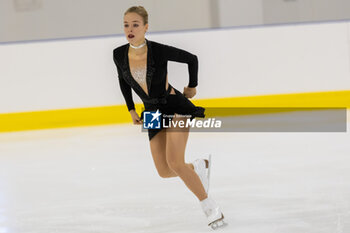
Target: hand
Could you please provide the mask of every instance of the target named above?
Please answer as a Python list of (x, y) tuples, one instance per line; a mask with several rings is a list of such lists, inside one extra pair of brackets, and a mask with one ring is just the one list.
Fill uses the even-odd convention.
[(191, 98), (195, 96), (196, 94), (196, 89), (194, 86), (193, 88), (189, 87), (184, 87), (183, 95), (187, 98)]
[(130, 112), (132, 119), (134, 125), (139, 125), (143, 123), (136, 111), (133, 109), (134, 110), (130, 110)]

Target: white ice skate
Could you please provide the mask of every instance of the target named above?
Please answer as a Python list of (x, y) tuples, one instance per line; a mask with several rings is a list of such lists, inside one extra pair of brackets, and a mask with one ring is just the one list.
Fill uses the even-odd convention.
[(209, 226), (214, 230), (223, 227), (227, 225), (228, 224), (224, 222), (224, 216), (219, 206), (212, 198), (208, 197), (207, 199), (200, 201), (202, 209), (206, 216), (208, 221), (208, 226)]
[(193, 162), (194, 170), (196, 172), (200, 179), (207, 194), (208, 194), (209, 188), (210, 171), (211, 167), (211, 156), (210, 154), (208, 160), (202, 159), (198, 159)]

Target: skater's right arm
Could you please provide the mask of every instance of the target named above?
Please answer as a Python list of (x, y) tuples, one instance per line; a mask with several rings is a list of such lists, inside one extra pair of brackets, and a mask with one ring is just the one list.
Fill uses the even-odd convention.
[(116, 68), (118, 69), (119, 83), (120, 87), (125, 100), (133, 122), (133, 124), (142, 124), (142, 122), (140, 119), (140, 118), (135, 110), (134, 101), (133, 103), (131, 88), (126, 82), (123, 78), (122, 75), (121, 71), (119, 67)]
[(120, 87), (121, 90), (125, 100), (133, 122), (133, 124), (142, 124), (142, 122), (140, 119), (140, 118), (135, 110), (134, 101), (133, 103), (131, 88), (122, 77), (122, 73), (119, 67), (117, 65), (119, 83)]
[(113, 55), (114, 62), (117, 68), (118, 74), (119, 85), (124, 98), (128, 109), (130, 113), (133, 123), (134, 124), (142, 124), (142, 122), (140, 119), (140, 118), (136, 112), (135, 109), (134, 103), (132, 97), (132, 93), (130, 85), (123, 79), (123, 75), (121, 70), (117, 63), (117, 61), (115, 57), (115, 55)]
[(118, 74), (119, 84), (120, 88), (125, 100), (128, 110), (130, 111), (135, 109), (134, 103), (133, 101), (131, 88), (129, 84), (123, 79), (121, 70), (117, 65)]

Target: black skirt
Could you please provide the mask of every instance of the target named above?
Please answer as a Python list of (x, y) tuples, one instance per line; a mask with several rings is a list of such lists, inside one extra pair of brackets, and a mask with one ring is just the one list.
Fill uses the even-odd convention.
[[(198, 106), (196, 106), (187, 98), (179, 91), (173, 87), (169, 83), (169, 87), (167, 92), (168, 94), (165, 99), (164, 103), (156, 104), (144, 104), (145, 109), (141, 114), (141, 119), (143, 119), (143, 112), (146, 111), (155, 111), (158, 109), (164, 115), (173, 115), (176, 113), (189, 116), (191, 120), (196, 117), (205, 118), (205, 108)], [(162, 124), (160, 129), (147, 129), (148, 133), (149, 141), (159, 132), (163, 129)], [(173, 88), (176, 94), (170, 94), (171, 88)]]

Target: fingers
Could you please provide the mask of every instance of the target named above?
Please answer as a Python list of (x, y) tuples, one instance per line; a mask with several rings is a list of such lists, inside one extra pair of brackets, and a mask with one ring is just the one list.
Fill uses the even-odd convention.
[(194, 88), (184, 87), (183, 95), (187, 98), (191, 98), (195, 96), (196, 92), (196, 89)]
[(138, 125), (143, 124), (143, 122), (138, 115), (134, 115), (133, 117), (132, 115), (132, 120), (134, 125)]
[(131, 114), (132, 121), (134, 125), (138, 125), (143, 124), (143, 122), (138, 114), (137, 114), (134, 110), (130, 112)]
[(136, 120), (133, 120), (133, 122), (136, 126), (137, 125), (143, 124), (142, 120), (138, 119), (134, 119)]
[(184, 92), (183, 95), (187, 98), (191, 98), (195, 96), (195, 93), (193, 92)]

